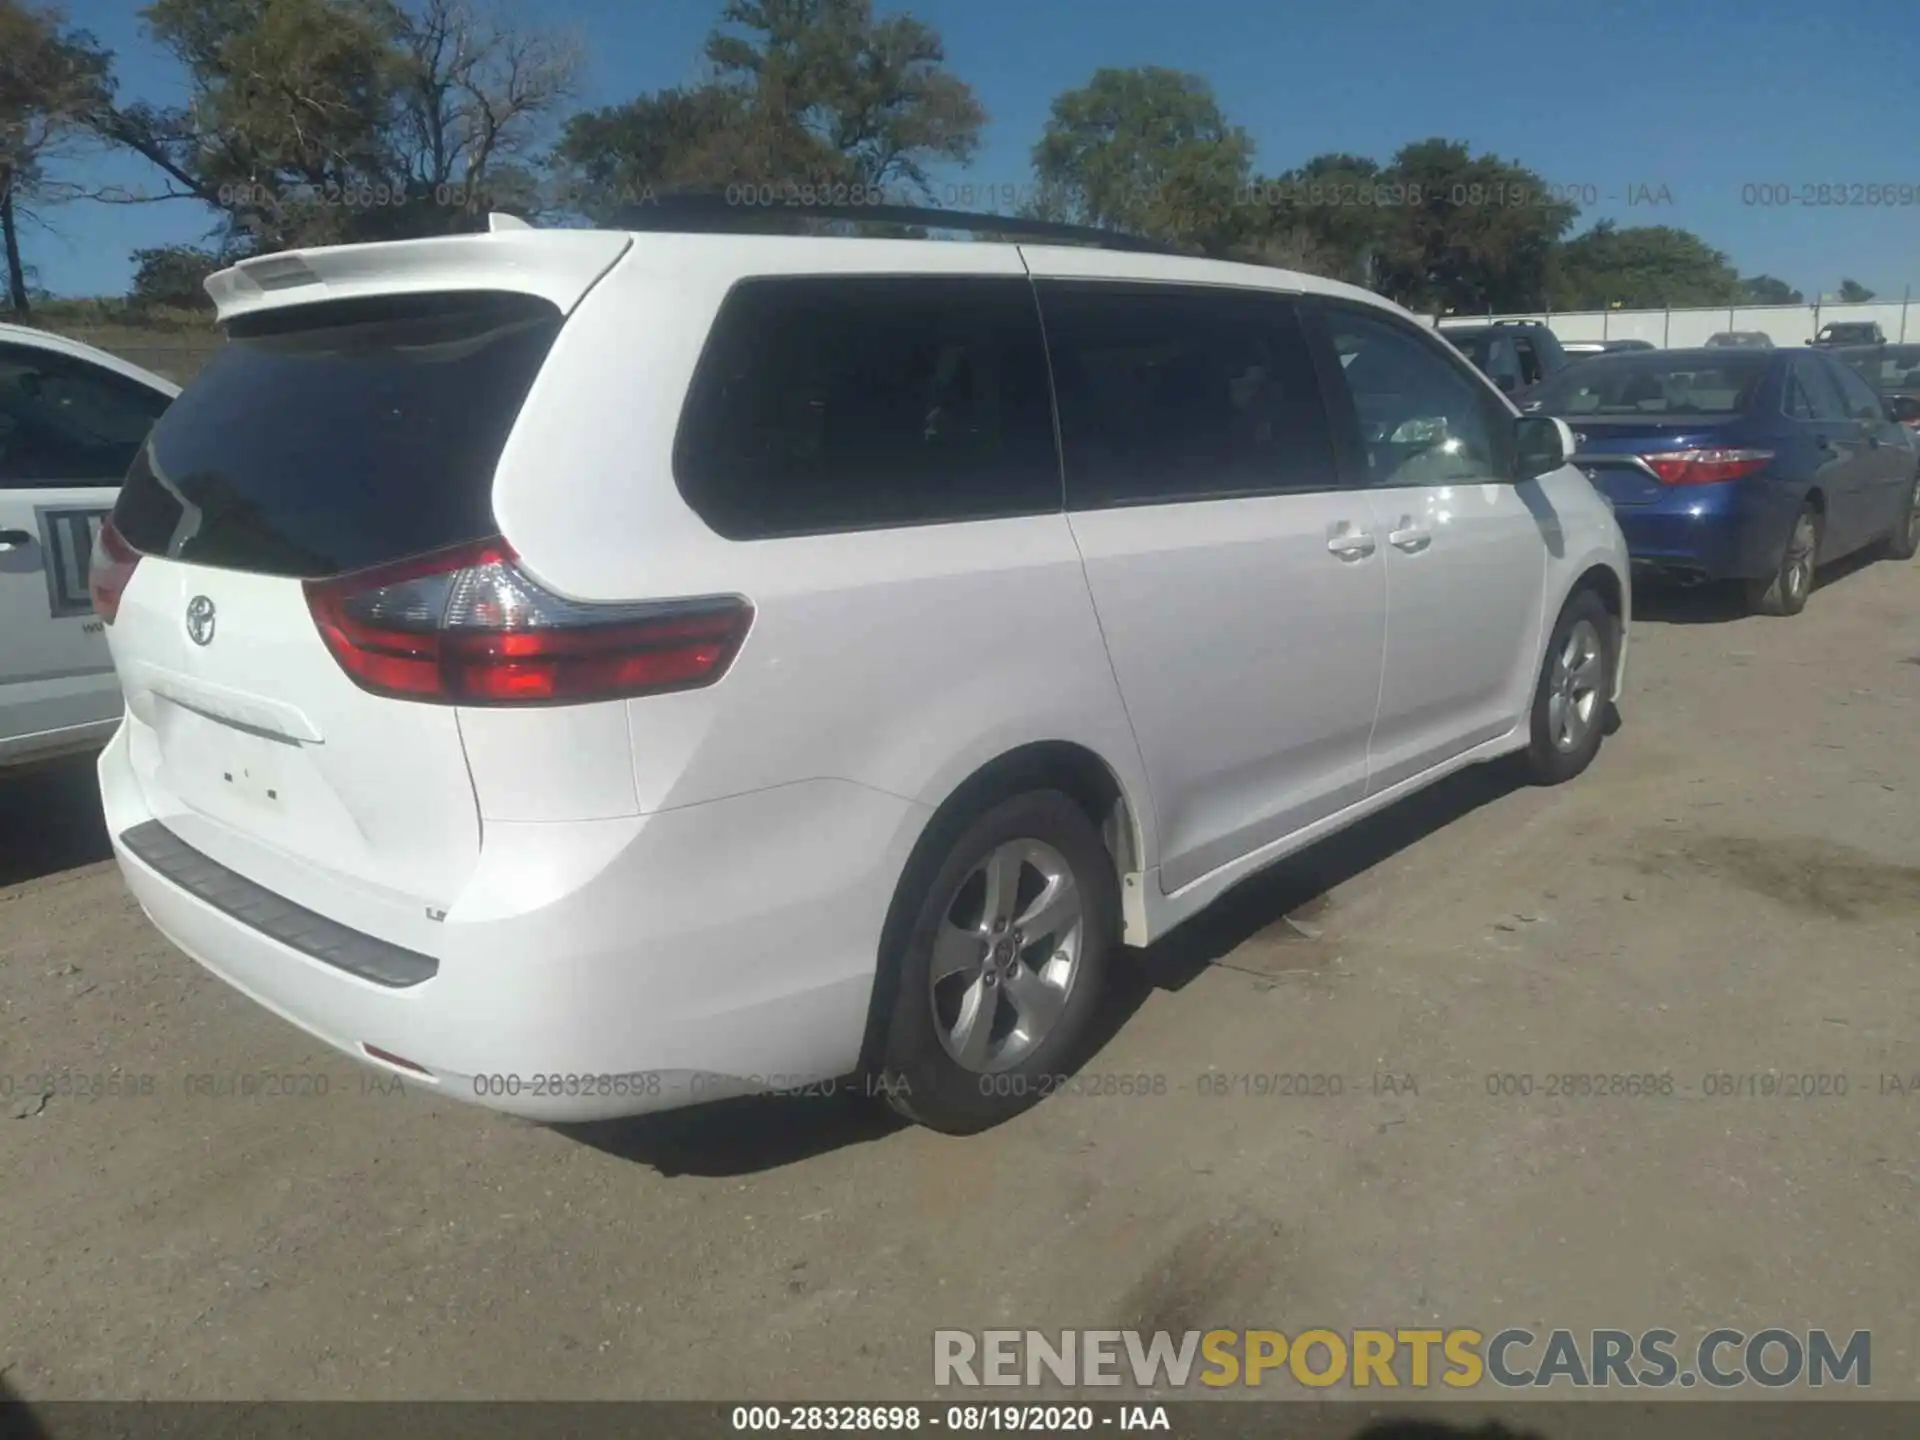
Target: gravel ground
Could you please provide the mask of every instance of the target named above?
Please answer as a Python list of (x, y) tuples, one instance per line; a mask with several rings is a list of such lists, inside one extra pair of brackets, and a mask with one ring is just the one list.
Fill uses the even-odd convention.
[[(1486, 771), (1462, 776), (1251, 884), (1149, 954), (1087, 1076), (1146, 1076), (1160, 1095), (1061, 1094), (1002, 1130), (964, 1141), (901, 1128), (845, 1101), (754, 1100), (565, 1133), (391, 1090), (208, 978), (146, 925), (111, 865), (84, 764), (0, 787), (0, 1320), (0, 1374), (27, 1398), (911, 1397), (929, 1394), (933, 1328), (1474, 1326), (1871, 1329), (1875, 1393), (1920, 1399), (1920, 1334), (1906, 1265), (1916, 1250), (1920, 1053), (1920, 567), (1879, 563), (1831, 579), (1797, 620), (1735, 619), (1708, 602), (1667, 602), (1636, 625), (1624, 726), (1583, 780), (1553, 791), (1515, 791)], [(1708, 1096), (1708, 1074), (1844, 1076), (1845, 1096)], [(1564, 1099), (1544, 1093), (1556, 1073), (1671, 1075), (1674, 1094)], [(272, 1097), (190, 1094), (188, 1077), (267, 1070), (328, 1094)], [(27, 1094), (29, 1075), (115, 1071), (139, 1094)], [(1274, 1073), (1341, 1077), (1339, 1097), (1261, 1094)], [(1500, 1076), (1535, 1077), (1531, 1096), (1493, 1097)]]

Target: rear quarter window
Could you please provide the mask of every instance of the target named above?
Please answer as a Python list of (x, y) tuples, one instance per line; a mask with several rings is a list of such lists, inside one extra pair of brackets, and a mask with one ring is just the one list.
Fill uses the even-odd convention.
[(696, 370), (676, 436), (672, 469), (686, 503), (718, 534), (739, 540), (1059, 512), (1063, 504), (1045, 351), (1032, 286), (1020, 277), (766, 277), (737, 284), (723, 303)]
[(241, 318), (228, 326), (229, 340), (163, 417), (135, 458), (114, 514), (115, 525), (136, 550), (212, 566), (308, 578), (351, 571), (492, 534), (491, 481), (503, 447), (563, 319), (556, 306), (532, 296), (494, 292), (457, 292), (305, 305)]

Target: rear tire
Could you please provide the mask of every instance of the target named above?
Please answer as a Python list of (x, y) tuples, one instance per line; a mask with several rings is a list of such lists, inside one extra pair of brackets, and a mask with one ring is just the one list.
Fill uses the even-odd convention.
[(960, 830), (918, 895), (902, 897), (915, 908), (903, 942), (881, 962), (897, 967), (897, 982), (879, 1057), (879, 1088), (892, 1108), (910, 1120), (948, 1134), (974, 1134), (1020, 1114), (1060, 1085), (1081, 1061), (1119, 938), (1119, 891), (1115, 867), (1096, 827), (1076, 803), (1057, 791), (1029, 791), (993, 804)]
[(1533, 784), (1547, 786), (1565, 783), (1585, 771), (1597, 754), (1607, 726), (1616, 666), (1618, 624), (1597, 593), (1585, 588), (1570, 596), (1554, 626), (1544, 655), (1530, 716), (1531, 740), (1522, 757), (1524, 774)]
[(1885, 552), (1889, 558), (1897, 560), (1910, 560), (1920, 553), (1920, 473), (1917, 473), (1909, 487), (1904, 515), (1887, 539)]
[(1807, 505), (1800, 511), (1785, 543), (1781, 558), (1773, 575), (1767, 579), (1744, 582), (1747, 607), (1752, 613), (1773, 616), (1792, 616), (1802, 612), (1816, 583), (1821, 534), (1821, 519), (1813, 506)]

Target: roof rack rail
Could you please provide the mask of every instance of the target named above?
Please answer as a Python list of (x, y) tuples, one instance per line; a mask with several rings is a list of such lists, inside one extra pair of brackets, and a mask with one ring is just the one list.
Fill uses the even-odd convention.
[(742, 203), (732, 191), (678, 190), (661, 192), (617, 213), (614, 228), (659, 232), (762, 234), (782, 216), (842, 222), (915, 226), (1056, 243), (1084, 245), (1118, 251), (1204, 258), (1199, 250), (1111, 230), (1029, 218), (943, 209), (938, 207), (888, 204), (817, 204), (776, 198), (766, 204)]

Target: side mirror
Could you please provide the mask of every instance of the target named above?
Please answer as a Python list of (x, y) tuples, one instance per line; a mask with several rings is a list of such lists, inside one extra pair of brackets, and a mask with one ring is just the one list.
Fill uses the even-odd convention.
[(1567, 463), (1577, 447), (1571, 429), (1563, 420), (1549, 416), (1525, 415), (1514, 420), (1515, 456), (1515, 480), (1521, 482), (1552, 472)]
[(1893, 395), (1886, 398), (1886, 407), (1891, 419), (1902, 424), (1910, 424), (1920, 421), (1920, 397), (1909, 395)]

